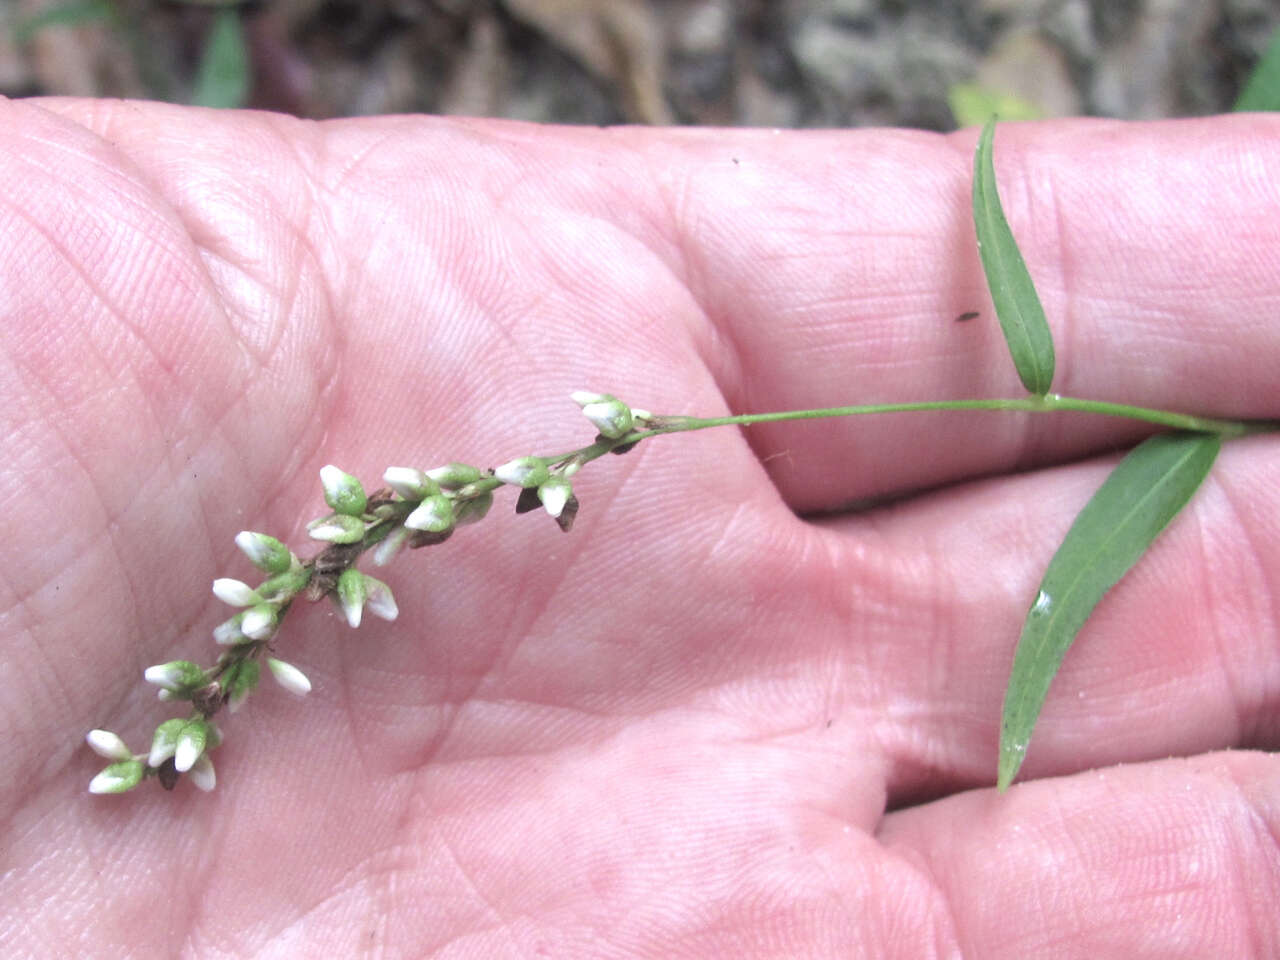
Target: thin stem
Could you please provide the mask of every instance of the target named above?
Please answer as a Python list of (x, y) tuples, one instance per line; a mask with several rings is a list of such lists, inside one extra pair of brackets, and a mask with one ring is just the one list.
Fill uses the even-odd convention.
[(630, 440), (657, 434), (696, 430), (725, 425), (748, 425), (760, 423), (874, 414), (948, 410), (984, 410), (1030, 412), (1035, 413), (1073, 411), (1128, 418), (1152, 423), (1174, 429), (1214, 433), (1230, 436), (1280, 429), (1280, 424), (1275, 421), (1235, 421), (1203, 417), (1143, 407), (1048, 394), (1041, 396), (857, 405), (709, 418), (683, 417), (660, 418), (660, 424), (650, 431), (623, 439)]

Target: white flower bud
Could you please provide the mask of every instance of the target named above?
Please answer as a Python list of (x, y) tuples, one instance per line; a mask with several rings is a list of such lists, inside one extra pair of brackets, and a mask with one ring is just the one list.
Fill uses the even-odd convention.
[(253, 640), (260, 641), (269, 639), (274, 632), (277, 622), (278, 610), (273, 604), (264, 603), (256, 606), (245, 612), (240, 624), (240, 630), (247, 637)]
[(592, 404), (607, 402), (616, 399), (611, 395), (582, 390), (578, 390), (570, 394), (571, 399), (581, 407), (585, 407)]
[(92, 779), (88, 787), (89, 793), (100, 794), (121, 793), (133, 788), (141, 781), (144, 772), (143, 763), (133, 759), (115, 763), (105, 768)]
[(565, 506), (572, 494), (572, 486), (568, 481), (558, 477), (554, 477), (537, 488), (537, 494), (547, 513), (554, 518), (559, 518)]
[(366, 494), (358, 479), (333, 465), (327, 465), (320, 470), (320, 476), (326, 502), (336, 513), (354, 517), (361, 516), (367, 505)]
[(261, 596), (252, 588), (242, 581), (231, 578), (218, 578), (213, 581), (212, 590), (215, 597), (224, 603), (236, 607), (243, 607), (262, 602)]
[(438, 484), (423, 471), (413, 467), (389, 467), (383, 474), (384, 483), (403, 498), (410, 501), (420, 501), (425, 497), (439, 492)]
[(371, 577), (365, 576), (364, 581), (366, 592), (365, 608), (372, 614), (386, 621), (394, 621), (398, 616), (398, 608), (390, 588), (383, 582)]
[(286, 690), (296, 695), (303, 696), (310, 692), (311, 686), (310, 682), (304, 673), (296, 667), (286, 662), (272, 658), (267, 658), (267, 665), (277, 683)]
[(366, 598), (365, 576), (354, 568), (348, 568), (339, 576), (336, 587), (336, 597), (350, 627), (354, 629), (360, 626)]
[(536, 487), (545, 482), (549, 477), (549, 470), (543, 461), (536, 457), (523, 457), (508, 462), (494, 469), (494, 477), (505, 483), (525, 488)]
[(406, 528), (434, 533), (441, 533), (452, 528), (454, 521), (452, 501), (440, 493), (424, 499), (421, 504), (406, 517), (403, 523)]
[(100, 756), (108, 760), (121, 761), (132, 759), (132, 753), (122, 739), (115, 733), (101, 729), (95, 729), (86, 734), (86, 741), (89, 747)]
[(191, 720), (185, 724), (179, 735), (173, 757), (175, 768), (180, 772), (187, 772), (204, 752), (208, 739), (209, 732), (207, 724), (201, 720)]
[(279, 574), (288, 570), (295, 559), (286, 546), (277, 539), (268, 535), (251, 531), (242, 531), (235, 537), (235, 543), (252, 563), (260, 569), (271, 574)]
[(216, 785), (216, 776), (213, 764), (207, 754), (201, 754), (188, 771), (188, 776), (193, 785), (202, 791), (207, 792), (212, 791)]

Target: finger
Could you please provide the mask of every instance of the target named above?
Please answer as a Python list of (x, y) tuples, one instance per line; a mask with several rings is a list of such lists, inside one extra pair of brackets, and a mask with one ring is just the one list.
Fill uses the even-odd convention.
[[(344, 356), (354, 400), (368, 403), (350, 419), (352, 433), (373, 421), (400, 435), (422, 422), (418, 410), (387, 411), (385, 397), (416, 396), (427, 409), (460, 411), (471, 419), (434, 418), (431, 431), (463, 438), (483, 422), (505, 448), (513, 401), (535, 421), (557, 409), (562, 391), (598, 384), (657, 411), (704, 413), (1022, 393), (988, 302), (972, 234), (970, 200), (973, 132), (948, 137), (908, 132), (776, 134), (758, 131), (554, 131), (495, 122), (459, 124), (421, 118), (336, 123), (296, 130), (278, 117), (258, 133), (297, 152), (316, 203), (303, 236), (327, 274), (327, 295), (350, 343), (378, 344), (396, 330), (397, 350), (360, 349)], [(1280, 121), (1255, 116), (1135, 126), (1092, 121), (1000, 128), (995, 158), (1004, 204), (1056, 333), (1059, 392), (1231, 416), (1270, 416), (1280, 408), (1271, 369), (1278, 349), (1267, 322), (1280, 291), (1280, 218), (1274, 193)], [(747, 435), (790, 504), (801, 510), (831, 509), (856, 499), (1083, 455), (1138, 436), (1144, 428), (1094, 417), (997, 414), (938, 414), (752, 428)], [(95, 128), (116, 130), (158, 182), (181, 186), (174, 173), (189, 154), (230, 180), (243, 120), (202, 118), (195, 145), (163, 135), (173, 117), (157, 110), (95, 111)], [(216, 212), (198, 192), (187, 200), (194, 214)], [(273, 184), (268, 176), (257, 186), (267, 211)], [(957, 324), (954, 317), (975, 308), (980, 318)]]
[(932, 909), (960, 955), (990, 957), (1268, 957), (1280, 950), (1280, 930), (1273, 905), (1280, 896), (1280, 758), (1257, 754), (1212, 754), (1204, 756), (1114, 768), (1015, 787), (1003, 797), (990, 790), (967, 793), (885, 817), (878, 834), (889, 853), (911, 864), (934, 884)]
[[(1077, 512), (1115, 464), (1113, 458), (999, 481), (985, 481), (824, 527), (834, 557), (832, 576), (846, 587), (826, 629), (831, 639), (859, 666), (852, 674), (860, 688), (879, 688), (867, 705), (888, 762), (891, 806), (993, 780), (1002, 702), (1015, 646), (1043, 570)], [(1280, 579), (1280, 527), (1273, 476), (1280, 465), (1280, 445), (1265, 437), (1227, 444), (1204, 486), (1141, 560), (1099, 604), (1064, 659), (1037, 725), (1021, 776), (1030, 779), (1120, 762), (1234, 746), (1273, 748), (1280, 740), (1280, 656), (1272, 605)]]

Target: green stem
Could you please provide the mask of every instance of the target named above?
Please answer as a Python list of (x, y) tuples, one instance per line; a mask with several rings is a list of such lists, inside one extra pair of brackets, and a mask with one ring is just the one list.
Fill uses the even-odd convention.
[(660, 425), (650, 431), (627, 437), (626, 441), (656, 434), (696, 430), (725, 425), (748, 425), (760, 423), (873, 414), (949, 410), (990, 410), (1040, 413), (1070, 411), (1121, 417), (1143, 421), (1175, 429), (1234, 436), (1280, 429), (1280, 423), (1273, 421), (1238, 421), (1209, 418), (1150, 408), (1069, 397), (1051, 393), (1043, 396), (857, 405), (709, 418), (683, 417), (660, 418)]
[[(854, 405), (708, 418), (685, 416), (655, 416), (649, 429), (637, 429), (618, 439), (599, 438), (592, 444), (560, 454), (540, 458), (549, 466), (574, 461), (581, 465), (596, 459), (614, 450), (653, 436), (725, 426), (891, 413), (957, 410), (981, 410), (1041, 413), (1050, 412), (1079, 412), (1133, 419), (1173, 429), (1216, 434), (1227, 437), (1280, 430), (1280, 421), (1243, 421), (1216, 419), (1145, 407), (1077, 398), (1052, 393), (1014, 398), (997, 398)], [(500, 482), (490, 479), (493, 488), (500, 486)]]

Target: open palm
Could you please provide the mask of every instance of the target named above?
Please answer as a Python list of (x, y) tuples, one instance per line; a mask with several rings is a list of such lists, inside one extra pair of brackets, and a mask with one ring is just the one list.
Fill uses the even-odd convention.
[[(102, 762), (82, 746), (85, 729), (109, 726), (140, 750), (165, 711), (141, 687), (142, 668), (172, 658), (211, 659), (212, 578), (252, 575), (232, 537), (253, 528), (305, 545), (304, 521), (322, 513), (316, 470), (330, 461), (374, 484), (385, 466), (498, 461), (578, 447), (592, 433), (566, 394), (605, 390), (655, 412), (700, 414), (1019, 393), (984, 291), (968, 218), (972, 134), (557, 130), (490, 122), (392, 118), (324, 124), (136, 104), (55, 101), (0, 104), (0, 313), (3, 317), (0, 630), (0, 949), (6, 956), (855, 957), (1265, 957), (1280, 951), (1280, 761), (1264, 752), (1280, 740), (1276, 599), (1280, 594), (1280, 444), (1266, 436), (1230, 443), (1196, 500), (1088, 624), (1053, 687), (1018, 787), (992, 790), (1000, 699), (1021, 620), (1052, 548), (1138, 426), (1080, 417), (950, 413), (791, 424), (656, 439), (587, 467), (575, 482), (582, 509), (568, 537), (541, 513), (515, 518), (503, 496), (485, 522), (387, 568), (401, 619), (350, 630), (328, 604), (294, 610), (276, 644), (316, 688), (305, 702), (265, 685), (224, 728), (217, 790), (90, 797), (83, 788)], [(1234, 417), (1280, 414), (1280, 122), (1259, 117), (1134, 126), (1090, 121), (1001, 130), (996, 161), (1008, 212), (1055, 330), (1063, 392)]]

